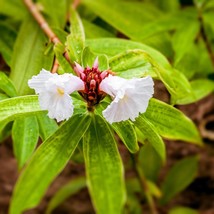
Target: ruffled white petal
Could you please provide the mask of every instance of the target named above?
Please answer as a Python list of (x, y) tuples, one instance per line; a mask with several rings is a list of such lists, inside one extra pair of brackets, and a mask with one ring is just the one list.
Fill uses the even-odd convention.
[(123, 78), (116, 76), (109, 75), (109, 76), (104, 79), (100, 84), (99, 89), (104, 92), (108, 94), (113, 97), (115, 97), (118, 91), (121, 87), (123, 85), (127, 82), (127, 80)]
[(31, 80), (28, 81), (29, 86), (35, 90), (39, 95), (39, 102), (42, 110), (48, 110), (48, 115), (50, 118), (54, 118), (59, 122), (63, 120), (68, 119), (72, 116), (73, 112), (73, 108), (74, 108), (72, 100), (69, 94), (77, 90), (84, 90), (84, 82), (78, 77), (71, 74), (62, 74), (64, 75), (53, 74), (43, 69), (37, 76), (33, 76)]
[(39, 101), (41, 109), (46, 110), (48, 110), (48, 116), (53, 119), (56, 119), (57, 121), (58, 122), (69, 119), (72, 116), (74, 107), (73, 104), (71, 97), (67, 94), (62, 95), (58, 95), (54, 93), (44, 92), (43, 92), (39, 94)]
[[(149, 100), (152, 96), (154, 92), (153, 85), (154, 85), (153, 81), (151, 77), (141, 78), (135, 78), (128, 80), (117, 77), (111, 76), (104, 79), (104, 82), (100, 88), (114, 98), (111, 104), (103, 111), (103, 115), (109, 123), (124, 121), (130, 119), (134, 121), (137, 116), (141, 113), (143, 113), (147, 110)], [(112, 84), (112, 82), (118, 85), (114, 86)], [(114, 80), (112, 81), (110, 83), (110, 80)]]
[(28, 84), (30, 88), (34, 89), (36, 93), (37, 94), (45, 90), (46, 90), (45, 84), (47, 80), (54, 76), (58, 75), (57, 74), (53, 74), (48, 71), (47, 71), (44, 69), (42, 69), (40, 73), (40, 74), (37, 75), (32, 77), (32, 79), (28, 80)]

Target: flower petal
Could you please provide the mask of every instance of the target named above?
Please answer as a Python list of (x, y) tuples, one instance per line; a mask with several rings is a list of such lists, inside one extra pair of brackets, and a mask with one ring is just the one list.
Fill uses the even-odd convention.
[(48, 115), (49, 117), (57, 120), (57, 122), (58, 122), (69, 119), (72, 116), (74, 107), (73, 104), (71, 97), (67, 94), (62, 95), (58, 95), (54, 93), (44, 92), (43, 92), (39, 94), (39, 101), (41, 109), (46, 110), (48, 110)]
[(39, 74), (34, 76), (29, 80), (28, 79), (28, 83), (29, 87), (35, 90), (36, 94), (40, 93), (45, 90), (45, 84), (48, 80), (54, 76), (58, 75), (57, 74), (53, 74), (48, 71), (47, 71), (44, 69), (42, 69)]
[[(130, 119), (134, 121), (136, 117), (138, 117), (139, 113), (143, 113), (147, 110), (149, 100), (152, 96), (154, 92), (153, 85), (153, 81), (151, 77), (147, 77), (145, 78), (135, 78), (128, 80), (123, 79), (125, 80), (121, 87), (116, 90), (114, 89), (113, 88), (114, 92), (113, 93), (116, 94), (115, 98), (109, 106), (103, 111), (103, 115), (109, 123), (118, 122)], [(109, 88), (107, 83), (104, 88), (102, 85), (102, 88), (106, 91), (110, 91), (110, 95), (112, 96), (112, 86), (111, 88), (111, 84)]]
[(54, 76), (47, 81), (46, 84), (46, 89), (49, 91), (55, 91), (57, 94), (57, 89), (59, 88), (64, 91), (64, 93), (70, 94), (75, 91), (78, 90), (84, 90), (84, 82), (78, 77), (71, 74), (65, 74), (61, 75), (58, 75)]
[(102, 80), (102, 82), (100, 84), (99, 89), (104, 92), (108, 94), (113, 97), (115, 97), (117, 93), (117, 92), (128, 80), (125, 79), (120, 77), (116, 76), (109, 75), (109, 76)]
[(31, 80), (28, 81), (29, 86), (34, 89), (39, 95), (39, 99), (40, 105), (42, 110), (48, 110), (48, 116), (51, 118), (55, 118), (58, 122), (67, 119), (71, 117), (73, 113), (73, 103), (71, 98), (69, 94), (70, 94), (76, 90), (84, 90), (84, 82), (78, 77), (71, 74), (62, 74), (64, 75), (53, 74), (43, 69), (37, 76), (33, 76)]

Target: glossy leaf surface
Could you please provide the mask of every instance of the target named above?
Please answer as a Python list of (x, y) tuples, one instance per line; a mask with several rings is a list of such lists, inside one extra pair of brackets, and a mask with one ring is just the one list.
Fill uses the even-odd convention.
[(84, 138), (84, 153), (86, 166), (87, 180), (89, 189), (92, 199), (94, 205), (97, 213), (104, 214), (115, 213), (121, 213), (122, 211), (125, 200), (125, 188), (123, 174), (123, 168), (121, 159), (113, 136), (105, 120), (101, 117), (97, 115), (93, 115), (92, 122)]
[(66, 122), (50, 137), (39, 147), (32, 157), (29, 163), (20, 176), (17, 182), (14, 190), (11, 204), (10, 209), (10, 214), (21, 214), (25, 210), (33, 207), (37, 205), (41, 199), (50, 184), (57, 175), (62, 171), (66, 164), (68, 162), (78, 143), (87, 129), (91, 121), (89, 116), (85, 115), (75, 115)]

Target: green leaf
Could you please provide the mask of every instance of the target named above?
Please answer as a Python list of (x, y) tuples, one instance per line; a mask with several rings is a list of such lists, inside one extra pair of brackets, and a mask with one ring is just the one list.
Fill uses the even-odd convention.
[(148, 54), (144, 51), (134, 49), (136, 50), (129, 50), (115, 56), (110, 59), (110, 67), (111, 65), (113, 72), (115, 68), (115, 70), (121, 72), (118, 74), (123, 74), (122, 70), (125, 70), (125, 77), (131, 77), (135, 76), (140, 77), (143, 75), (148, 75), (148, 74), (156, 77), (161, 80), (165, 85), (171, 94), (176, 95), (176, 93), (174, 90), (174, 82), (172, 78), (171, 71), (171, 69), (168, 70), (164, 68), (160, 65)]
[(127, 148), (131, 153), (136, 153), (139, 149), (138, 143), (137, 140), (137, 136), (133, 125), (130, 121), (126, 120), (128, 121), (123, 121), (119, 123), (113, 123), (112, 126), (115, 131), (123, 142)]
[(186, 104), (193, 103), (203, 98), (208, 95), (212, 92), (214, 91), (214, 81), (207, 79), (198, 79), (190, 82), (192, 88), (193, 94), (193, 96), (191, 97), (184, 97), (184, 98), (179, 100), (178, 104)]
[[(169, 91), (172, 96), (173, 101), (176, 102), (181, 97), (186, 96), (190, 96), (192, 91), (187, 79), (183, 74), (175, 70), (173, 70), (171, 66), (167, 60), (163, 55), (151, 48), (145, 45), (138, 43), (125, 40), (118, 39), (114, 39), (108, 38), (110, 39), (105, 39), (87, 40), (87, 43), (92, 49), (95, 53), (104, 53), (111, 56), (117, 54), (120, 60), (120, 56), (126, 58), (125, 54), (120, 54), (120, 52), (129, 50), (132, 52), (130, 49), (140, 49), (141, 53), (141, 57), (145, 57), (146, 55), (146, 60), (152, 65), (152, 69), (156, 74), (158, 79), (160, 79), (165, 85)], [(130, 60), (137, 60), (134, 62), (142, 63), (142, 58), (140, 61), (140, 57), (131, 55), (128, 54), (127, 58), (130, 57)], [(119, 66), (123, 64), (130, 66), (135, 65), (131, 62), (123, 62), (122, 57)], [(130, 78), (132, 69), (127, 73)], [(141, 74), (141, 70), (137, 70), (137, 75)], [(142, 69), (142, 73), (146, 73), (143, 71)], [(126, 73), (123, 75), (126, 76)], [(117, 59), (115, 55), (116, 61)], [(119, 73), (122, 74), (122, 72)], [(116, 62), (115, 65), (116, 67)]]
[(20, 117), (25, 116), (31, 116), (42, 112), (45, 110), (41, 110), (38, 100), (38, 96), (34, 95), (29, 95), (31, 96), (26, 96), (11, 98), (0, 101), (0, 127), (4, 126), (7, 123)]
[(170, 139), (179, 140), (183, 140), (188, 142), (195, 143), (201, 145), (201, 138), (197, 129), (193, 122), (179, 110), (163, 102), (159, 101), (155, 99), (150, 99), (149, 105), (146, 112), (144, 114), (147, 119), (154, 125), (156, 131), (162, 136)]
[(179, 0), (170, 0), (172, 1), (164, 0), (156, 0), (155, 2), (159, 9), (160, 7), (163, 11), (168, 12), (172, 12), (176, 11), (180, 9), (180, 4)]
[(84, 26), (86, 37), (87, 38), (91, 38), (108, 37), (114, 37), (114, 33), (113, 35), (112, 33), (108, 31), (103, 28), (99, 27), (99, 26), (92, 23), (85, 19), (82, 19), (83, 24)]
[(77, 145), (79, 141), (82, 137), (87, 129), (91, 121), (90, 117), (87, 115), (75, 115), (66, 122), (52, 135), (42, 144), (34, 154), (31, 159), (29, 163), (25, 169), (20, 176), (17, 182), (13, 193), (12, 200), (10, 208), (10, 214), (21, 214), (25, 210), (33, 207), (37, 205), (41, 199), (50, 184), (57, 175), (62, 171), (66, 164), (69, 160)]
[(0, 0), (0, 13), (4, 15), (9, 16), (15, 19), (20, 20), (24, 19), (27, 16), (28, 12), (25, 6), (22, 1), (18, 0), (9, 0), (11, 1)]
[(68, 183), (59, 189), (56, 193), (52, 198), (49, 203), (46, 211), (45, 214), (49, 214), (58, 206), (69, 197), (74, 194), (78, 192), (78, 191), (86, 186), (85, 178), (84, 177), (80, 177), (72, 180)]
[(123, 173), (123, 167), (121, 159), (118, 151), (116, 145), (114, 138), (105, 120), (101, 117), (97, 115), (92, 115), (93, 121), (90, 126), (88, 130), (84, 139), (84, 154), (86, 165), (86, 171), (89, 189), (92, 199), (94, 205), (97, 213), (107, 214), (112, 213), (121, 213), (125, 202), (125, 189)]
[(38, 1), (42, 4), (43, 12), (47, 14), (51, 18), (49, 19), (48, 20), (49, 24), (54, 26), (55, 27), (59, 27), (64, 28), (64, 26), (66, 22), (67, 2), (65, 0), (61, 1), (55, 0), (40, 0)]
[(43, 68), (47, 70), (50, 70), (53, 60), (53, 56), (49, 55), (45, 56), (44, 53), (46, 47), (45, 46), (47, 39), (43, 33), (39, 25), (34, 21), (32, 17), (28, 17), (23, 23), (19, 32), (17, 39), (15, 43), (14, 50), (12, 58), (11, 68), (12, 70), (10, 76), (16, 88), (19, 95), (25, 95), (32, 92), (32, 89), (29, 88), (27, 84), (28, 80), (35, 74), (39, 73), (39, 71)]
[(125, 78), (140, 77), (148, 75), (155, 76), (157, 76), (156, 75), (148, 58), (148, 54), (145, 52), (139, 49), (136, 49), (132, 50), (128, 50), (117, 55), (109, 59), (109, 65), (112, 71), (116, 72), (117, 75)]
[(8, 99), (9, 97), (5, 94), (0, 93), (0, 101), (4, 99)]
[(171, 101), (170, 99), (171, 104), (179, 104), (181, 99), (187, 98), (191, 99), (194, 95), (193, 96), (193, 91), (190, 84), (188, 80), (183, 73), (175, 69), (172, 69), (171, 77), (174, 83), (174, 90), (177, 92), (172, 94), (174, 95), (172, 96), (171, 97)]
[(47, 116), (47, 113), (44, 113), (37, 115), (37, 117), (39, 128), (39, 132), (40, 136), (43, 141), (45, 140), (57, 130), (58, 126), (55, 120), (51, 119)]
[(160, 157), (163, 163), (165, 162), (166, 158), (166, 154), (165, 145), (162, 139), (157, 132), (153, 124), (142, 115), (140, 115), (136, 120), (134, 123), (139, 130), (143, 133), (148, 141), (153, 147), (157, 153)]
[(172, 167), (168, 173), (166, 178), (165, 179), (161, 189), (162, 191), (162, 197), (160, 200), (160, 204), (165, 204), (177, 194), (183, 190), (192, 182), (195, 177), (197, 173), (198, 165), (198, 158), (194, 156), (195, 157), (188, 157), (178, 162)]
[[(143, 172), (143, 173), (147, 179), (155, 182), (157, 180), (159, 172), (162, 166), (161, 159), (160, 157), (153, 147), (150, 143), (145, 143), (140, 149), (138, 156), (139, 168), (140, 166)], [(149, 167), (148, 165), (149, 162)]]
[(99, 55), (94, 54), (90, 49), (89, 47), (85, 47), (82, 54), (82, 61), (83, 67), (88, 67), (86, 66), (92, 67), (96, 58), (98, 57), (99, 66), (99, 70), (102, 71), (107, 70), (109, 67), (108, 58), (104, 55), (103, 54), (98, 56)]
[(36, 117), (34, 116), (30, 116), (32, 117), (28, 117), (20, 119), (16, 119), (14, 122), (12, 130), (13, 147), (16, 159), (17, 159), (18, 163), (18, 168), (21, 169), (29, 158), (30, 158), (37, 144), (39, 136), (39, 129)]
[(0, 52), (8, 65), (10, 66), (11, 64), (11, 58), (13, 50), (13, 46), (15, 42), (16, 36), (17, 35), (15, 30), (9, 26), (9, 23), (6, 23), (0, 22), (0, 30), (1, 34), (0, 41)]
[(144, 44), (123, 39), (113, 38), (101, 38), (97, 39), (92, 39), (86, 40), (86, 45), (88, 45), (92, 50), (93, 51), (98, 54), (105, 54), (109, 56), (114, 56), (121, 53), (122, 52), (126, 52), (124, 51), (135, 49), (139, 49), (149, 54), (157, 63), (161, 65), (165, 68), (170, 68), (171, 66), (165, 56), (153, 48)]
[(70, 21), (71, 25), (70, 29), (70, 33), (67, 37), (67, 49), (70, 57), (72, 61), (75, 61), (80, 64), (81, 62), (81, 57), (83, 49), (85, 45), (85, 35), (83, 26), (80, 18), (77, 12), (71, 8), (71, 14)]
[(173, 48), (175, 52), (175, 64), (179, 62), (184, 55), (191, 47), (194, 43), (194, 41), (197, 36), (200, 29), (200, 24), (198, 20), (197, 19), (193, 20), (190, 19), (188, 22), (183, 23), (183, 24), (175, 33), (172, 38), (172, 42)]
[(4, 91), (8, 96), (13, 97), (17, 96), (17, 93), (15, 88), (12, 82), (7, 76), (6, 74), (0, 71), (0, 90)]
[[(83, 0), (82, 2), (91, 10), (105, 21), (124, 34), (129, 37), (133, 39), (137, 39), (138, 38), (146, 32), (142, 29), (142, 23), (146, 24), (145, 23), (155, 18), (155, 16), (161, 17), (162, 13), (157, 9), (150, 4), (145, 4), (141, 2), (135, 2), (137, 1), (132, 2), (101, 0), (97, 1), (89, 0)], [(142, 8), (144, 8), (143, 13), (142, 12)]]
[(169, 214), (198, 214), (200, 213), (196, 210), (188, 207), (177, 206), (179, 207), (176, 207), (172, 208), (169, 212)]

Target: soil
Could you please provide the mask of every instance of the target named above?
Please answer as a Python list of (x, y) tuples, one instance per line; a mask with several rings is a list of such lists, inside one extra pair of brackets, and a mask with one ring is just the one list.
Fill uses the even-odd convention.
[[(214, 95), (210, 95), (194, 104), (182, 106), (176, 106), (194, 121), (198, 128), (199, 128), (205, 143), (203, 148), (187, 143), (179, 141), (173, 141), (165, 140), (167, 151), (167, 165), (161, 170), (160, 177), (160, 181), (174, 163), (184, 157), (196, 154), (199, 156), (199, 168), (197, 176), (192, 184), (176, 197), (165, 207), (157, 207), (159, 214), (166, 214), (171, 207), (178, 206), (187, 206), (198, 210), (203, 214), (214, 214), (214, 143), (213, 134), (214, 120), (212, 120), (214, 111)], [(8, 208), (13, 188), (19, 173), (17, 169), (17, 163), (13, 155), (11, 138), (0, 144), (0, 214), (4, 214), (8, 213)], [(72, 179), (85, 174), (84, 164), (77, 164), (69, 162), (69, 163), (63, 171), (52, 184), (47, 193), (38, 207), (29, 211), (25, 212), (25, 214), (43, 214), (49, 200), (60, 187)], [(87, 189), (85, 188), (68, 199), (52, 212), (55, 214), (90, 214), (95, 213)], [(157, 81), (155, 90), (156, 92), (155, 97), (168, 103), (169, 96), (162, 84)], [(124, 147), (120, 145), (120, 153), (124, 161), (129, 156), (127, 151)], [(144, 209), (144, 213), (149, 213), (149, 210)], [(142, 207), (147, 207), (143, 203)]]

